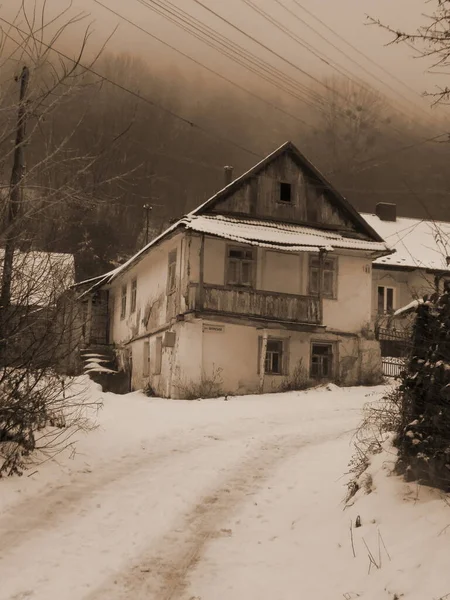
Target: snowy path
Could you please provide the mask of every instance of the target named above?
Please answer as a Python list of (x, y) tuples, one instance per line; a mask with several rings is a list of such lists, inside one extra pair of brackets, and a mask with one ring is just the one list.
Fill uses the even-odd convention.
[[(351, 454), (349, 440), (369, 389), (339, 390), (191, 403), (148, 400), (136, 394), (125, 397), (105, 396), (105, 414), (101, 416), (103, 429), (80, 441), (82, 455), (61, 473), (51, 464), (32, 479), (9, 480), (4, 488), (7, 496), (0, 518), (0, 600), (19, 599), (112, 600), (129, 598), (135, 600), (250, 599), (335, 598), (335, 589), (325, 593), (326, 582), (299, 569), (303, 562), (321, 564), (325, 550), (311, 538), (311, 524), (328, 519), (332, 528), (333, 514), (342, 513), (341, 501), (345, 491), (341, 478)], [(293, 554), (289, 539), (302, 522), (307, 524), (308, 540), (296, 537), (297, 549)], [(292, 579), (292, 593), (277, 593), (286, 577)]]

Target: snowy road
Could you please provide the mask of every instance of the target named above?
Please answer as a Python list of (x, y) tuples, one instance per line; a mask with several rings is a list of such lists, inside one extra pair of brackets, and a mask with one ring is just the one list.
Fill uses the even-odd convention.
[(34, 477), (4, 481), (3, 510), (0, 514), (0, 599), (79, 600), (133, 599), (182, 600), (260, 599), (335, 598), (336, 594), (327, 581), (316, 575), (327, 556), (327, 546), (314, 532), (317, 525), (327, 522), (332, 533), (335, 514), (342, 514), (346, 468), (352, 451), (348, 443), (370, 389), (335, 390), (196, 402), (149, 400), (136, 393), (122, 398), (106, 393), (100, 431), (91, 433), (79, 443), (79, 455), (74, 459), (62, 458), (62, 466), (44, 465)]

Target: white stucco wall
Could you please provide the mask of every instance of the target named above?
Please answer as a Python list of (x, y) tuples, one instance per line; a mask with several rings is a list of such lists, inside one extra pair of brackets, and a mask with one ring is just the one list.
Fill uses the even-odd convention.
[[(344, 254), (337, 251), (329, 254), (337, 259), (337, 299), (324, 299), (324, 324), (332, 330), (356, 333), (371, 322), (372, 291), (372, 268), (370, 259), (350, 253)], [(255, 282), (255, 289), (291, 294), (308, 295), (309, 273), (309, 254), (305, 252), (296, 254), (257, 248), (257, 264)], [(204, 257), (204, 284), (223, 286), (226, 282), (226, 259), (227, 245), (239, 246), (239, 244), (224, 240), (206, 237)], [(198, 260), (200, 245), (200, 238), (194, 235), (190, 250), (190, 261), (193, 266)], [(191, 268), (190, 280), (198, 283), (198, 270)]]
[(338, 259), (337, 299), (323, 299), (324, 324), (332, 330), (356, 333), (369, 324), (371, 320), (372, 286), (372, 268), (370, 260), (365, 257), (338, 254), (333, 253)]
[[(255, 393), (259, 391), (260, 377), (258, 371), (258, 337), (263, 335), (263, 330), (252, 326), (227, 323), (210, 320), (194, 319), (193, 321), (177, 324), (177, 355), (171, 385), (171, 397), (183, 397), (186, 392), (196, 388), (201, 389), (202, 380), (214, 383), (218, 392), (236, 394)], [(301, 363), (306, 380), (310, 375), (311, 343), (316, 342), (325, 342), (334, 344), (335, 353), (334, 380), (347, 385), (355, 385), (366, 379), (380, 374), (381, 366), (378, 343), (358, 336), (342, 336), (328, 332), (310, 332), (288, 331), (284, 329), (271, 329), (267, 331), (270, 338), (285, 340), (288, 353), (287, 362), (287, 370), (281, 375), (266, 375), (264, 379), (264, 392), (277, 391), (283, 382), (293, 378), (296, 367)]]

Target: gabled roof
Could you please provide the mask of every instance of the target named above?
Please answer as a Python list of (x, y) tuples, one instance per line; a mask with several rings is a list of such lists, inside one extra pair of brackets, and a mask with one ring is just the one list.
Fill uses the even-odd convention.
[(212, 208), (219, 202), (235, 192), (252, 178), (283, 154), (289, 153), (294, 159), (305, 171), (312, 180), (320, 184), (320, 187), (328, 192), (329, 199), (335, 204), (340, 207), (352, 222), (359, 226), (362, 231), (372, 239), (376, 241), (383, 241), (382, 237), (364, 220), (358, 212), (345, 197), (340, 194), (325, 177), (298, 149), (291, 141), (287, 141), (274, 151), (251, 168), (215, 194), (205, 202), (190, 212), (188, 216), (204, 214), (206, 210)]
[[(292, 142), (286, 142), (249, 170), (226, 186), (209, 199), (182, 218), (153, 240), (122, 265), (103, 275), (80, 283), (75, 286), (91, 284), (82, 296), (101, 286), (109, 283), (127, 269), (167, 236), (181, 228), (189, 229), (244, 243), (294, 251), (318, 251), (323, 248), (329, 251), (335, 248), (343, 248), (368, 251), (381, 255), (389, 254), (393, 251), (384, 243), (383, 239), (306, 158)], [(369, 240), (363, 240), (338, 233), (311, 227), (251, 219), (226, 217), (221, 215), (207, 214), (208, 209), (237, 190), (251, 178), (284, 153), (290, 153), (297, 162), (313, 180), (320, 184), (321, 188), (328, 191), (329, 199), (341, 208), (351, 221), (356, 224), (361, 232), (365, 233)]]
[(401, 217), (393, 221), (384, 221), (374, 214), (363, 214), (363, 217), (386, 241), (392, 247), (396, 250), (395, 254), (378, 258), (375, 262), (376, 265), (403, 268), (420, 268), (433, 271), (450, 271), (450, 265), (447, 265), (447, 256), (450, 256), (450, 223)]

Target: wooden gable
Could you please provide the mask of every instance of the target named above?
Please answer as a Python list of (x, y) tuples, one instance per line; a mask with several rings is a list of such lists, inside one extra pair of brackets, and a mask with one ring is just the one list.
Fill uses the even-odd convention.
[(320, 174), (300, 153), (292, 144), (288, 142), (245, 174), (233, 182), (196, 210), (193, 214), (219, 214), (305, 225), (344, 232), (362, 238), (380, 241), (380, 237), (360, 216), (357, 212)]

